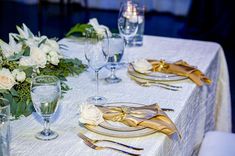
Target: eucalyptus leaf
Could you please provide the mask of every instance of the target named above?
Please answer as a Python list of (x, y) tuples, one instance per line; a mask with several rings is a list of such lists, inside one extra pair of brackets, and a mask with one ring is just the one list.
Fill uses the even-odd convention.
[(18, 96), (18, 92), (13, 88), (11, 88), (10, 91), (12, 96), (16, 96), (17, 97)]
[(9, 61), (17, 61), (18, 60), (23, 56), (24, 52), (25, 51), (21, 51), (21, 52), (15, 54), (9, 57), (8, 58)]

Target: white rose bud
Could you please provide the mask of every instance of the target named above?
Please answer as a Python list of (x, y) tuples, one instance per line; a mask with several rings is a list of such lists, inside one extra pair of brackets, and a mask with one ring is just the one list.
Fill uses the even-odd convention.
[(79, 120), (81, 123), (93, 125), (98, 125), (105, 120), (103, 118), (103, 114), (95, 105), (91, 104), (82, 104), (80, 107), (80, 112), (81, 112)]
[(12, 75), (16, 78), (16, 76), (18, 73), (19, 71), (20, 73), (19, 69), (15, 69), (12, 71)]
[(23, 72), (19, 72), (16, 77), (16, 79), (18, 82), (22, 82), (26, 79), (26, 75), (25, 72), (21, 71)]
[(19, 69), (14, 69), (12, 72), (13, 76), (15, 77), (16, 81), (21, 82), (22, 82), (26, 79), (26, 75), (24, 71), (20, 71)]
[(16, 84), (15, 79), (11, 72), (10, 73), (9, 69), (3, 68), (1, 69), (0, 70), (0, 89), (7, 89), (9, 90)]

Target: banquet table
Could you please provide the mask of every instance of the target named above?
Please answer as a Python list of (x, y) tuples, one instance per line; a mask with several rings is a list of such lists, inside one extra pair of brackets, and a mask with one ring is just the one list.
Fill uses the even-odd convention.
[[(138, 153), (144, 156), (185, 156), (196, 155), (199, 148), (205, 132), (212, 130), (217, 130), (231, 132), (231, 113), (230, 98), (229, 81), (227, 65), (222, 47), (218, 43), (189, 40), (149, 36), (144, 36), (144, 45), (140, 47), (126, 48), (123, 62), (130, 62), (139, 58), (164, 59), (171, 62), (179, 60), (183, 60), (194, 66), (196, 66), (205, 74), (212, 79), (212, 84), (200, 87), (188, 80), (173, 82), (173, 84), (184, 87), (179, 91), (175, 92), (156, 87), (143, 87), (138, 85), (128, 77), (127, 70), (125, 66), (117, 71), (117, 75), (122, 78), (122, 82), (115, 84), (108, 84), (102, 79), (110, 73), (105, 67), (101, 72), (100, 94), (106, 97), (109, 102), (133, 102), (146, 104), (158, 103), (160, 107), (171, 108), (175, 110), (174, 112), (167, 112), (167, 114), (176, 125), (182, 138), (177, 140), (172, 139), (161, 133), (156, 133), (147, 136), (135, 138), (113, 138), (97, 134), (89, 131), (79, 125), (78, 118), (78, 106), (87, 100), (85, 99), (94, 94), (95, 85), (94, 74), (92, 71), (88, 70), (80, 75), (75, 77), (69, 77), (67, 83), (72, 88), (64, 96), (56, 113), (53, 118), (51, 128), (60, 134), (57, 139), (49, 141), (42, 141), (38, 140), (34, 137), (35, 133), (42, 129), (42, 121), (39, 116), (35, 113), (27, 117), (22, 117), (18, 120), (11, 121), (11, 144), (10, 151), (12, 156), (102, 156), (107, 155), (118, 156), (123, 154), (109, 150), (96, 151), (86, 146), (83, 142), (77, 135), (79, 131), (90, 137), (96, 139), (110, 139), (121, 142), (126, 144), (144, 148), (144, 151)], [(68, 50), (63, 51), (64, 57), (76, 57), (85, 62), (83, 51), (84, 47), (83, 42), (67, 39), (63, 39), (59, 42), (68, 46)], [(104, 142), (99, 145), (107, 145)]]

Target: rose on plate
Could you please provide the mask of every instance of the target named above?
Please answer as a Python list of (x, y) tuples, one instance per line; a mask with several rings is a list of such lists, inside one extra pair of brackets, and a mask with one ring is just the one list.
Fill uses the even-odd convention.
[(135, 60), (132, 64), (134, 69), (139, 72), (142, 73), (147, 74), (145, 73), (150, 73), (152, 68), (152, 64), (150, 63), (145, 59), (139, 59)]
[(103, 122), (104, 121), (103, 116), (103, 114), (95, 105), (87, 103), (85, 103), (80, 106), (80, 115), (79, 120), (80, 122), (85, 124), (96, 125), (96, 126)]

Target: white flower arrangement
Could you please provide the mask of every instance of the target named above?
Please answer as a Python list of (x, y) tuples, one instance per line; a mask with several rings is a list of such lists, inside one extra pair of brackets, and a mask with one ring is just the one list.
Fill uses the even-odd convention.
[[(21, 28), (17, 25), (18, 34), (14, 33), (9, 33), (9, 44), (0, 39), (0, 96), (5, 98), (9, 100), (12, 105), (11, 110), (12, 116), (16, 117), (16, 118), (22, 115), (26, 116), (32, 114), (32, 103), (30, 93), (30, 89), (31, 77), (39, 75), (52, 75), (56, 76), (62, 80), (66, 80), (66, 77), (70, 75), (77, 75), (84, 71), (85, 66), (77, 59), (67, 59), (62, 56), (60, 52), (60, 46), (55, 39), (50, 39), (45, 36), (35, 36), (25, 24)], [(64, 92), (69, 89), (67, 85), (62, 81), (62, 89)]]

